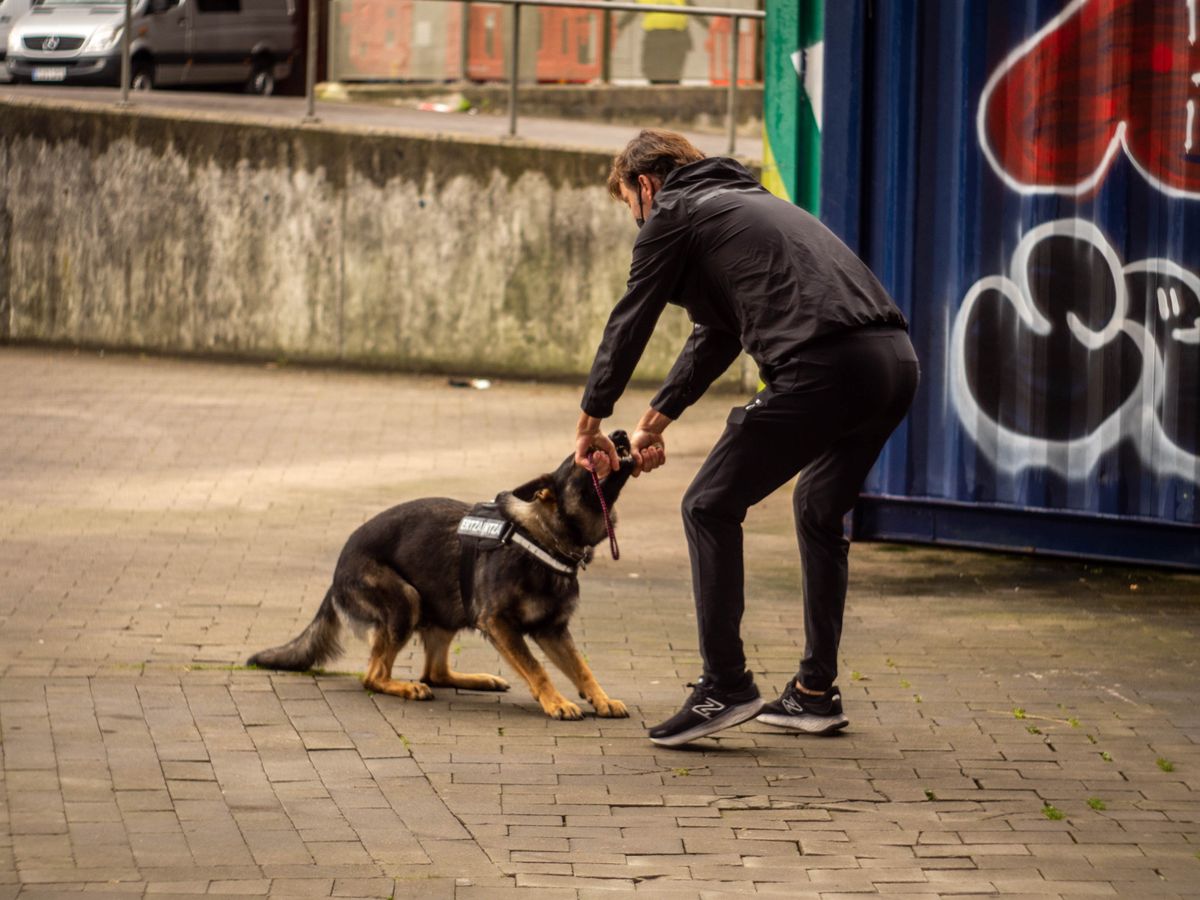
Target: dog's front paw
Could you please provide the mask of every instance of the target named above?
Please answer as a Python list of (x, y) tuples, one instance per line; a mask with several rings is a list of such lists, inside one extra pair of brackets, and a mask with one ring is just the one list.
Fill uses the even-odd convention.
[(577, 720), (583, 718), (583, 713), (580, 707), (560, 695), (556, 697), (545, 698), (540, 701), (543, 710), (549, 717), (561, 720)]
[(596, 711), (597, 716), (609, 718), (624, 718), (630, 716), (627, 708), (623, 702), (612, 698), (605, 697), (593, 700), (592, 703)]

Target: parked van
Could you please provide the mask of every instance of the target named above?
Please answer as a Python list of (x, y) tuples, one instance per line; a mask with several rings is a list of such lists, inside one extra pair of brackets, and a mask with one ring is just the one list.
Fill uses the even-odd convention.
[[(250, 92), (272, 94), (277, 81), (290, 73), (295, 43), (294, 0), (132, 0), (131, 87), (138, 89), (176, 85), (222, 84), (243, 83)], [(125, 4), (100, 0), (42, 0), (13, 24), (7, 40), (7, 69), (14, 82), (119, 84)]]
[(7, 70), (4, 64), (6, 57), (7, 44), (10, 31), (15, 21), (33, 5), (32, 0), (0, 0), (0, 81), (8, 80)]

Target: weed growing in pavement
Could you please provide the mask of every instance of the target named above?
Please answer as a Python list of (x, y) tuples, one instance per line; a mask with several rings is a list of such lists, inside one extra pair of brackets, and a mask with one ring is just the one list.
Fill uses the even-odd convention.
[(1048, 802), (1044, 802), (1042, 813), (1047, 819), (1055, 821), (1061, 820), (1065, 818), (1065, 814)]
[(1078, 719), (1074, 717), (1069, 717), (1067, 720), (1068, 725), (1072, 728), (1080, 728), (1080, 723)]
[(1041, 730), (1037, 726), (1033, 725), (1030, 725), (1026, 727), (1027, 732), (1031, 734), (1038, 735), (1042, 734)]
[(927, 800), (931, 801), (935, 801), (937, 799), (935, 794), (932, 790), (928, 789), (924, 789), (924, 794)]
[(1166, 758), (1160, 757), (1155, 761), (1158, 768), (1164, 772), (1170, 772), (1174, 771), (1174, 764)]
[(852, 681), (858, 681), (863, 680), (864, 677), (861, 672), (857, 671), (852, 671), (850, 676)]
[(1023, 708), (1017, 707), (1012, 710), (1013, 718), (1020, 719), (1026, 719), (1026, 712)]
[(903, 689), (907, 689), (911, 687), (911, 683), (906, 679), (902, 679), (899, 683), (899, 686)]
[(1088, 805), (1092, 810), (1102, 811), (1106, 809), (1106, 804), (1101, 798), (1092, 797), (1087, 800)]
[(1106, 751), (1101, 751), (1100, 755), (1103, 760), (1107, 762), (1112, 762), (1113, 760), (1111, 754)]

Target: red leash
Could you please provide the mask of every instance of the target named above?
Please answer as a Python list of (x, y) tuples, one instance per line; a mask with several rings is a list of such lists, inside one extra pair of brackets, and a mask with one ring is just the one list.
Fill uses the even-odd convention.
[(610, 551), (614, 561), (619, 560), (619, 550), (608, 507), (602, 491), (599, 478), (596, 471), (596, 457), (606, 455), (601, 451), (594, 451), (590, 457), (592, 482), (603, 512), (607, 534), (610, 544)]

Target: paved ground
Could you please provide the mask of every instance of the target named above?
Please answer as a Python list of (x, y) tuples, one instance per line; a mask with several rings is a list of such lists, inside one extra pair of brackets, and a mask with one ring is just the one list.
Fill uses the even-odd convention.
[[(0, 349), (0, 898), (62, 896), (83, 892), (433, 898), (660, 896), (1022, 895), (1200, 896), (1200, 652), (1200, 577), (879, 544), (856, 546), (841, 684), (852, 726), (841, 738), (812, 740), (751, 724), (679, 751), (654, 749), (643, 728), (674, 711), (697, 664), (677, 500), (730, 405), (730, 397), (708, 398), (670, 432), (671, 465), (627, 489), (621, 505), (621, 562), (602, 559), (585, 573), (576, 632), (603, 685), (632, 708), (630, 720), (548, 721), (521, 687), (503, 696), (442, 690), (434, 703), (367, 695), (355, 680), (366, 654), (357, 640), (327, 674), (279, 675), (239, 667), (249, 653), (293, 635), (314, 612), (343, 539), (363, 519), (391, 502), (432, 493), (483, 499), (558, 462), (567, 450), (579, 388), (505, 383), (486, 391), (455, 390), (440, 379)], [(801, 634), (788, 499), (782, 492), (754, 512), (747, 525), (750, 604), (744, 633), (760, 685), (777, 689), (795, 668)], [(503, 672), (499, 658), (479, 636), (464, 633), (455, 649), (460, 669)], [(617, 411), (629, 423), (648, 394), (639, 390)], [(401, 672), (419, 663), (406, 651)]]
[[(317, 101), (316, 114), (322, 124), (364, 126), (385, 131), (465, 135), (614, 152), (621, 149), (639, 130), (632, 126), (524, 116), (519, 118), (518, 137), (508, 138), (508, 115), (440, 113), (378, 103)], [(306, 113), (305, 98), (249, 96), (241, 93), (162, 90), (131, 94), (134, 106), (162, 110), (177, 109), (254, 118), (273, 123), (298, 123)], [(109, 106), (119, 101), (120, 92), (115, 88), (0, 84), (0, 97), (53, 99)], [(708, 155), (726, 155), (729, 149), (726, 133), (687, 131), (688, 137)], [(755, 161), (762, 160), (762, 136), (737, 136), (736, 149), (738, 157)]]

